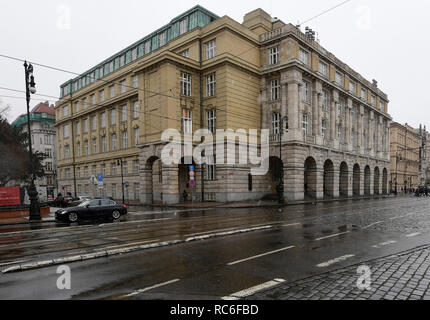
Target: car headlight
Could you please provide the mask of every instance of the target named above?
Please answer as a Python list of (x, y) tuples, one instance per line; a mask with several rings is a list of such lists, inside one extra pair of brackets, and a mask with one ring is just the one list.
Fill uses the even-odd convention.
[(67, 214), (67, 211), (63, 211), (59, 213), (62, 215)]

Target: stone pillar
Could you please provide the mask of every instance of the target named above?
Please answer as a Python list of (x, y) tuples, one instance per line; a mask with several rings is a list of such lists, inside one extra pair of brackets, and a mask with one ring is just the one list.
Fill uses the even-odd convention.
[(352, 129), (351, 112), (353, 105), (352, 99), (348, 98), (347, 100), (346, 117), (346, 127), (345, 142), (349, 147), (351, 144), (351, 133)]
[(260, 82), (260, 97), (261, 101), (260, 101), (262, 113), (262, 129), (270, 129), (270, 119), (268, 119), (268, 109), (267, 88), (267, 82), (265, 77), (262, 77), (261, 81)]
[(281, 77), (281, 117), (283, 118), (286, 116), (288, 116), (288, 99), (287, 101), (288, 96), (287, 91), (288, 93), (288, 83), (286, 79), (282, 78), (282, 75)]
[(336, 126), (337, 110), (338, 96), (338, 92), (335, 90), (334, 89), (331, 101), (330, 118), (330, 137), (333, 141), (337, 140), (336, 133)]
[(365, 192), (365, 173), (364, 168), (361, 168), (360, 177), (360, 196), (364, 196)]
[(153, 194), (152, 185), (152, 168), (146, 168), (140, 171), (140, 196), (139, 196), (141, 204), (152, 204), (153, 199), (152, 192)]
[(363, 150), (364, 143), (363, 138), (363, 125), (364, 109), (363, 105), (360, 105), (357, 114), (358, 120), (357, 139), (358, 145), (360, 150)]
[(315, 181), (316, 189), (316, 194), (315, 196), (317, 200), (325, 199), (324, 198), (324, 175), (324, 169), (322, 168), (317, 168), (316, 171), (316, 183)]
[(162, 200), (165, 205), (177, 204), (180, 202), (179, 183), (178, 174), (179, 176), (179, 169), (177, 165), (167, 166), (163, 165), (162, 172)]
[(302, 82), (302, 73), (298, 70), (295, 69), (287, 71), (282, 77), (287, 80), (286, 81), (288, 85), (287, 106), (287, 111), (289, 122), (289, 131), (287, 135), (288, 140), (302, 140), (302, 131), (300, 125), (299, 119), (300, 113), (300, 95), (299, 93), (300, 89), (299, 87)]
[(370, 176), (370, 196), (373, 196), (374, 194), (374, 170), (371, 169)]
[(340, 194), (340, 170), (336, 169), (335, 168), (333, 173), (334, 175), (334, 189), (333, 197), (335, 198), (339, 198)]
[(368, 145), (372, 155), (373, 155), (375, 151), (374, 142), (374, 138), (373, 140), (374, 134), (374, 111), (372, 110), (371, 109), (369, 113), (368, 132), (369, 130), (368, 137)]
[(353, 167), (348, 167), (348, 183), (347, 196), (349, 197), (353, 197)]
[(318, 130), (319, 115), (319, 111), (318, 98), (319, 92), (315, 90), (313, 91), (312, 104), (312, 135), (316, 137), (318, 137), (320, 134)]

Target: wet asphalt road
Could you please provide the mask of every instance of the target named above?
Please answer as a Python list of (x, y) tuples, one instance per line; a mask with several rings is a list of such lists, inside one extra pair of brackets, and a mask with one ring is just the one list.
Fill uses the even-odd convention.
[(191, 237), (258, 227), (268, 227), (264, 230), (249, 232), (93, 260), (70, 263), (72, 290), (57, 290), (57, 266), (8, 274), (0, 274), (0, 299), (218, 299), (278, 278), (293, 281), (362, 262), (396, 253), (430, 243), (430, 199), (413, 197), (328, 203), (323, 204), (287, 207), (281, 211), (277, 209), (221, 209), (131, 213), (120, 222), (100, 221), (78, 225), (47, 223), (30, 227), (25, 225), (0, 227), (0, 270), (16, 264), (70, 256), (109, 249), (122, 248), (136, 244), (153, 243), (169, 240), (183, 240)]

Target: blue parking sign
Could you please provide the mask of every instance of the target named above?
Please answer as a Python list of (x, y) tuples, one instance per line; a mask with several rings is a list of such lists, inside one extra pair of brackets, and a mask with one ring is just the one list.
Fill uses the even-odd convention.
[(102, 174), (98, 174), (97, 177), (97, 181), (102, 182), (103, 182), (103, 175)]

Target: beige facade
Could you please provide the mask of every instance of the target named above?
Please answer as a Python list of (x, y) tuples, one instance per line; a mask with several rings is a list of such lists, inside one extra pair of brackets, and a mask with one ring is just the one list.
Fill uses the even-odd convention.
[[(139, 58), (140, 44), (136, 44), (137, 58), (117, 69), (112, 65), (114, 71), (81, 88), (78, 77), (61, 87), (63, 96), (57, 104), (57, 119), (60, 185), (69, 185), (73, 190), (73, 168), (96, 167), (96, 173), (106, 164), (106, 193), (111, 194), (110, 186), (118, 187), (117, 197), (121, 183), (118, 172), (110, 172), (109, 164), (120, 158), (129, 163), (126, 178), (131, 184), (138, 183), (140, 187), (132, 197), (143, 203), (161, 202), (166, 204), (179, 203), (184, 190), (191, 194), (194, 200), (234, 201), (263, 198), (274, 194), (282, 169), (285, 183), (285, 196), (291, 203), (308, 197), (318, 198), (387, 193), (389, 177), (389, 131), (391, 118), (388, 114), (388, 98), (374, 83), (370, 83), (294, 26), (272, 18), (260, 9), (247, 14), (242, 25), (226, 16), (220, 18), (197, 6), (150, 36), (152, 44), (163, 43), (162, 47), (147, 52)], [(200, 128), (223, 129), (271, 129), (270, 170), (265, 176), (250, 176), (251, 165), (236, 165), (196, 166), (196, 186), (190, 186), (189, 168), (186, 164), (167, 166), (160, 162), (163, 147), (167, 144), (160, 141), (164, 129), (176, 129), (181, 132), (194, 132)], [(289, 130), (282, 138), (282, 156), (279, 160), (279, 118), (288, 117)], [(96, 148), (94, 153), (86, 154), (86, 142), (99, 141), (104, 137), (108, 140), (106, 151)], [(188, 19), (189, 30), (174, 38), (176, 25), (184, 27), (184, 19)], [(93, 115), (98, 120), (95, 130), (82, 131), (86, 118), (90, 127)], [(195, 15), (207, 15), (199, 26), (192, 28)], [(62, 135), (64, 126), (73, 124), (73, 132), (68, 138)], [(110, 70), (109, 59), (92, 70)], [(62, 147), (74, 145), (73, 153), (63, 157)], [(139, 159), (139, 174), (130, 170), (130, 163)], [(119, 147), (116, 151), (112, 146), (112, 137), (116, 134)], [(124, 121), (120, 116), (124, 104), (129, 111)], [(85, 174), (78, 182), (83, 186), (92, 174)], [(112, 124), (110, 111), (117, 109), (116, 121)], [(128, 132), (128, 144), (123, 146), (123, 132)], [(106, 127), (101, 126), (101, 116), (106, 112)], [(115, 95), (111, 98), (108, 91), (115, 84)], [(80, 133), (76, 132), (76, 123), (81, 123)], [(164, 31), (170, 39), (164, 45)], [(138, 129), (138, 142), (134, 137), (134, 129)], [(124, 51), (125, 55), (134, 50), (133, 46)], [(100, 90), (104, 90), (104, 99), (100, 99)], [(97, 101), (90, 104), (92, 94)], [(83, 108), (83, 101), (87, 101), (87, 108)], [(133, 114), (135, 105), (139, 112)], [(237, 149), (241, 146), (235, 138)], [(125, 79), (127, 86), (120, 85)], [(77, 102), (80, 109), (74, 110)], [(69, 175), (63, 173), (68, 169)]]

